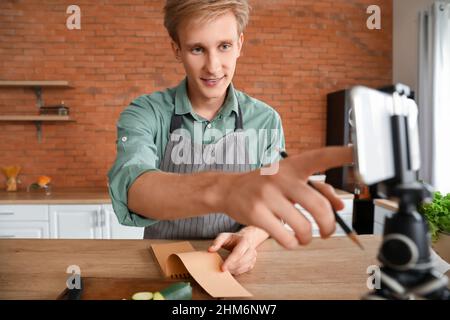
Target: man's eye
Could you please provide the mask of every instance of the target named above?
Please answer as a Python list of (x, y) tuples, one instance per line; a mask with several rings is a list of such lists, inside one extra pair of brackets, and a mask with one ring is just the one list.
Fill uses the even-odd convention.
[(197, 54), (202, 53), (203, 51), (203, 49), (199, 47), (195, 47), (197, 48), (193, 48), (191, 51), (192, 53)]
[(224, 44), (221, 46), (223, 50), (229, 50), (227, 49), (231, 48), (231, 44)]

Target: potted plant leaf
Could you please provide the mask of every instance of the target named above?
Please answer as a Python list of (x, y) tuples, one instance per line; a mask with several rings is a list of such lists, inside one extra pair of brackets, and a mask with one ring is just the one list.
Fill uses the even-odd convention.
[(427, 221), (431, 236), (433, 249), (445, 260), (450, 263), (450, 193), (444, 196), (439, 192), (434, 192), (432, 202), (422, 204), (419, 209), (419, 212), (423, 214), (426, 221)]

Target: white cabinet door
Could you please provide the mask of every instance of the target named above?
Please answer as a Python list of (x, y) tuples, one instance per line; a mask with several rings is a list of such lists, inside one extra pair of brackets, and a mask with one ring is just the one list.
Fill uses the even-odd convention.
[(4, 221), (49, 221), (48, 212), (48, 205), (38, 205), (32, 204), (30, 205), (0, 205), (0, 224)]
[(102, 215), (104, 218), (105, 224), (104, 238), (113, 239), (143, 239), (143, 234), (144, 228), (127, 226), (120, 224), (114, 211), (112, 205), (108, 204), (104, 204), (102, 208)]
[(49, 225), (48, 221), (5, 221), (7, 222), (2, 221), (0, 224), (0, 239), (5, 238), (49, 238)]
[(103, 239), (102, 215), (101, 217), (102, 209), (102, 205), (49, 205), (50, 221), (50, 234), (51, 238), (66, 239)]
[(48, 205), (36, 205), (0, 205), (0, 238), (49, 238), (49, 226)]

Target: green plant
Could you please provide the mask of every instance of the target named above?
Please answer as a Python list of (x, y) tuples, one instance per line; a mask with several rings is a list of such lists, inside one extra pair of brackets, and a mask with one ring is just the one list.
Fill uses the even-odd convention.
[(435, 192), (433, 196), (432, 202), (422, 204), (419, 208), (419, 212), (423, 214), (428, 224), (432, 239), (433, 242), (437, 240), (439, 236), (439, 232), (450, 232), (450, 193), (444, 196), (439, 192)]

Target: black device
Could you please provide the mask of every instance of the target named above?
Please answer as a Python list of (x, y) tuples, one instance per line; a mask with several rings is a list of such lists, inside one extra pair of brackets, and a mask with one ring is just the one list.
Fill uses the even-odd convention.
[[(327, 95), (327, 113), (326, 136), (326, 146), (345, 146), (351, 143), (351, 130), (349, 122), (349, 115), (350, 109), (347, 100), (348, 90), (341, 90)], [(325, 172), (326, 176), (325, 182), (331, 185), (335, 188), (343, 190), (348, 192), (353, 193), (355, 188), (355, 184), (353, 172), (353, 168), (350, 166), (342, 166), (344, 167), (331, 169)]]
[[(381, 265), (379, 274), (381, 286), (365, 296), (364, 299), (429, 299), (450, 300), (450, 292), (447, 288), (448, 278), (440, 275), (434, 270), (430, 250), (430, 238), (426, 222), (417, 207), (425, 200), (431, 198), (431, 187), (416, 180), (416, 172), (420, 166), (418, 150), (417, 107), (408, 97), (410, 92), (407, 86), (400, 84), (392, 87), (392, 95), (363, 87), (354, 87), (348, 96), (353, 126), (352, 130), (358, 179), (360, 179), (369, 185), (377, 185), (379, 194), (383, 197), (394, 197), (398, 199), (399, 205), (398, 212), (391, 217), (386, 218), (382, 243), (377, 257)], [(388, 136), (391, 141), (386, 141)]]
[(353, 203), (352, 220), (352, 226), (357, 234), (373, 234), (374, 230), (374, 204), (373, 199), (354, 199)]
[(64, 103), (64, 101), (62, 101), (61, 104), (56, 105), (42, 106), (39, 109), (39, 114), (44, 115), (54, 115), (65, 116), (69, 115), (69, 109)]
[(82, 298), (84, 285), (83, 280), (80, 276), (80, 287), (79, 289), (75, 288), (69, 289), (67, 286), (63, 291), (56, 299), (59, 300), (81, 300)]

